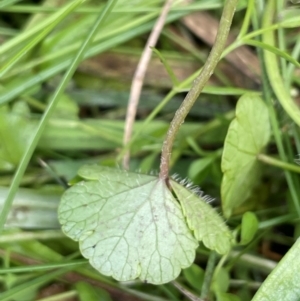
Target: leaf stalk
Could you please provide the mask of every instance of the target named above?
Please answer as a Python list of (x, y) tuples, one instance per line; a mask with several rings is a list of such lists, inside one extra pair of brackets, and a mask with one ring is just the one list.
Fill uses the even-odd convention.
[(203, 67), (202, 71), (194, 81), (190, 90), (179, 108), (176, 112), (174, 117), (170, 125), (163, 145), (161, 159), (159, 179), (167, 180), (169, 175), (169, 168), (172, 150), (175, 138), (181, 125), (184, 121), (190, 110), (200, 94), (209, 79), (213, 73), (216, 66), (219, 61), (226, 44), (227, 39), (238, 0), (227, 0), (224, 7), (215, 42), (206, 62)]

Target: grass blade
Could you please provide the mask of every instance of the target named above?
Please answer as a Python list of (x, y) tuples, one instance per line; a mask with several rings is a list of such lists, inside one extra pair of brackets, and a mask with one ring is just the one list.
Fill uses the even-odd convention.
[(117, 0), (110, 0), (105, 6), (103, 10), (97, 19), (93, 27), (74, 58), (70, 66), (66, 72), (60, 84), (56, 90), (36, 130), (34, 134), (31, 142), (25, 152), (22, 158), (19, 166), (15, 174), (11, 185), (9, 190), (8, 195), (2, 210), (0, 217), (0, 232), (2, 232), (5, 222), (18, 188), (21, 180), (24, 174), (28, 164), (40, 138), (49, 118), (54, 110), (59, 98), (62, 94), (80, 62), (83, 57), (85, 52), (88, 48), (92, 42), (98, 30), (99, 30), (109, 14), (113, 7), (117, 2)]

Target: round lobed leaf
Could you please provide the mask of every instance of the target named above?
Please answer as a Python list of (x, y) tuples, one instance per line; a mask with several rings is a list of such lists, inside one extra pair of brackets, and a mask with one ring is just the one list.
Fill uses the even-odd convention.
[(164, 182), (156, 177), (137, 174), (115, 169), (95, 165), (82, 168), (79, 172), (81, 176), (93, 181), (83, 181), (73, 186), (64, 193), (59, 208), (59, 219), (64, 233), (73, 239), (79, 241), (81, 251), (84, 257), (88, 258), (92, 266), (104, 275), (111, 276), (120, 281), (124, 281), (139, 278), (143, 281), (155, 284), (160, 284), (168, 282), (176, 278), (182, 269), (190, 266), (195, 259), (195, 250), (198, 244), (187, 225), (181, 208)]

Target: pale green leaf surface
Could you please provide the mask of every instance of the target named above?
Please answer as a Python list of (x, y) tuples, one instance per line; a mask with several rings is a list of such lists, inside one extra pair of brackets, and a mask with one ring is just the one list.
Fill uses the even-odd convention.
[(223, 174), (223, 178), (221, 187), (222, 205), (225, 216), (230, 216), (233, 209), (239, 206), (249, 197), (259, 178), (260, 170), (260, 165), (256, 158), (257, 154), (261, 152), (268, 142), (270, 135), (270, 128), (268, 111), (266, 106), (260, 97), (250, 94), (246, 94), (238, 100), (236, 111), (236, 117), (231, 123), (225, 140), (221, 166)]
[(241, 239), (240, 244), (245, 245), (249, 243), (254, 237), (258, 229), (259, 223), (259, 222), (256, 216), (253, 212), (245, 212), (243, 215), (242, 219), (241, 228), (241, 235), (240, 233)]
[(177, 277), (182, 269), (191, 265), (195, 257), (195, 250), (198, 245), (186, 223), (180, 206), (171, 193), (164, 182), (152, 176), (146, 176), (94, 165), (80, 169), (79, 173), (82, 177), (95, 180), (91, 181), (78, 183), (65, 192), (59, 207), (59, 220), (66, 235), (79, 242), (82, 255), (89, 259), (92, 266), (104, 275), (111, 276), (118, 280), (123, 281), (139, 278), (150, 283), (159, 284), (171, 281)]
[(296, 242), (271, 273), (263, 283), (251, 301), (276, 301), (281, 300), (294, 301), (298, 301), (300, 298), (300, 255), (299, 257), (300, 249), (300, 238)]
[(187, 220), (188, 225), (193, 232), (197, 240), (202, 241), (207, 248), (214, 250), (221, 254), (225, 254), (229, 252), (231, 247), (232, 235), (224, 221), (212, 207), (206, 202), (205, 198), (201, 198), (191, 191), (171, 179), (170, 183), (177, 197), (180, 202)]

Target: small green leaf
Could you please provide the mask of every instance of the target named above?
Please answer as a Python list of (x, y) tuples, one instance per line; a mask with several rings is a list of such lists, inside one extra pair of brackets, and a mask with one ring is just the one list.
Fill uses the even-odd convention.
[(246, 201), (250, 196), (259, 179), (260, 171), (260, 164), (255, 157), (265, 148), (269, 140), (270, 134), (270, 128), (268, 111), (266, 106), (260, 97), (250, 94), (246, 94), (238, 100), (236, 111), (236, 117), (231, 123), (225, 140), (221, 166), (223, 174), (221, 189), (222, 205), (225, 216), (229, 217), (234, 209)]
[(292, 247), (275, 268), (263, 283), (251, 301), (275, 301), (282, 300), (295, 301), (299, 301), (300, 295), (300, 255), (299, 257), (300, 249), (300, 239), (298, 239)]
[(258, 225), (259, 223), (257, 218), (255, 214), (251, 212), (247, 212), (243, 214), (241, 228), (241, 239), (240, 243), (241, 245), (245, 245), (249, 243), (252, 240), (256, 233), (258, 229)]
[[(202, 181), (204, 176), (206, 176), (207, 172), (209, 169), (209, 168), (214, 161), (215, 160), (215, 156), (206, 156), (208, 157), (198, 159), (198, 160), (193, 161), (193, 162), (190, 166), (189, 170), (188, 171), (188, 175), (190, 179), (197, 179), (197, 182), (201, 182)], [(203, 175), (202, 177), (200, 176)]]
[(171, 179), (170, 183), (177, 197), (180, 202), (187, 220), (189, 228), (194, 231), (194, 235), (198, 241), (202, 241), (207, 248), (214, 250), (221, 254), (225, 254), (229, 252), (231, 247), (232, 235), (224, 221), (212, 207), (207, 203), (207, 199), (200, 197), (194, 193)]
[(84, 257), (88, 258), (92, 266), (104, 275), (111, 276), (118, 280), (123, 281), (139, 278), (150, 283), (157, 284), (168, 282), (176, 278), (182, 269), (190, 266), (195, 259), (195, 250), (198, 245), (186, 223), (180, 205), (174, 198), (164, 181), (153, 176), (141, 175), (111, 168), (93, 165), (80, 168), (79, 175), (92, 181), (81, 182), (75, 185), (65, 192), (59, 207), (59, 219), (64, 232), (73, 239), (79, 241), (81, 251)]
[(79, 298), (80, 301), (100, 301), (98, 300), (105, 301), (112, 301), (111, 297), (110, 296), (105, 290), (98, 288), (93, 287), (93, 286), (86, 282), (78, 281), (80, 282), (76, 283), (76, 288), (78, 292)]
[(81, 301), (88, 300), (93, 301), (97, 301), (98, 299), (98, 297), (93, 287), (89, 284), (85, 282), (79, 281), (80, 282), (76, 283), (76, 288), (78, 292), (79, 300)]
[(233, 294), (227, 293), (218, 292), (216, 295), (217, 297), (217, 301), (240, 301), (241, 299), (237, 296)]
[(228, 290), (230, 282), (230, 276), (228, 270), (227, 270), (224, 268), (220, 268), (218, 271), (218, 273), (214, 273), (212, 284), (211, 286), (213, 291), (216, 293), (224, 293)]
[(23, 102), (16, 102), (10, 112), (7, 106), (2, 106), (0, 109), (0, 169), (9, 170), (14, 168), (19, 162), (29, 142), (34, 126), (30, 121), (30, 114), (28, 106)]
[(204, 278), (204, 274), (205, 274), (204, 270), (202, 268), (195, 264), (192, 264), (190, 267), (184, 270), (183, 269), (183, 274), (186, 280), (191, 286), (193, 288), (198, 292), (200, 293)]

